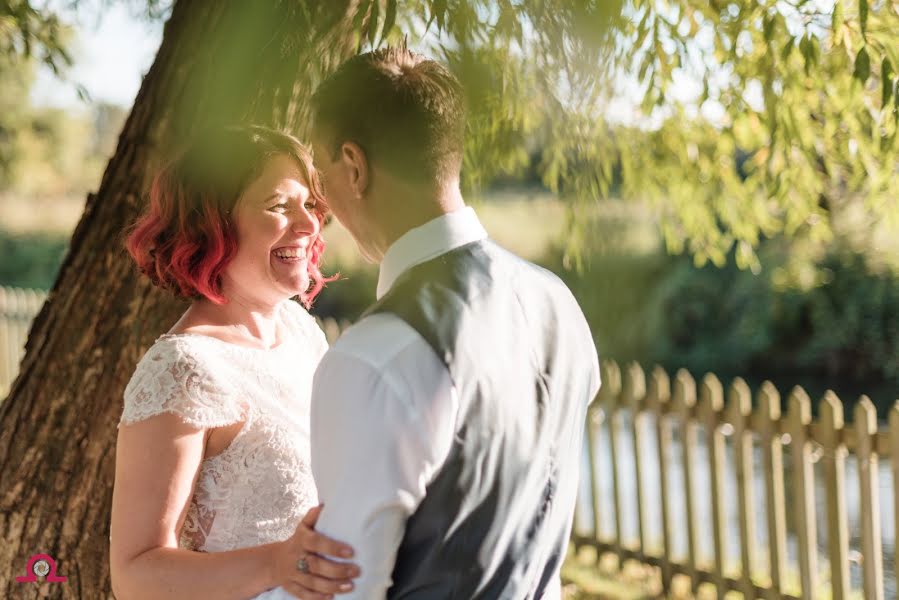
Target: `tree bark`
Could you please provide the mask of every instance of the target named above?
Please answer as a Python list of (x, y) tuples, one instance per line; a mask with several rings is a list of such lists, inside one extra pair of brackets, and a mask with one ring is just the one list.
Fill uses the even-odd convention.
[[(261, 2), (184, 0), (175, 4), (156, 58), (145, 79), (96, 194), (88, 195), (84, 214), (73, 235), (67, 257), (47, 301), (32, 326), (20, 372), (7, 399), (0, 404), (0, 598), (112, 598), (108, 562), (109, 518), (114, 474), (116, 427), (122, 408), (122, 393), (136, 363), (149, 345), (175, 321), (186, 305), (153, 288), (140, 277), (123, 248), (123, 232), (142, 210), (143, 193), (157, 166), (178, 142), (202, 125), (218, 122), (257, 122), (305, 134), (306, 99), (321, 75), (352, 52), (352, 1), (289, 0)], [(28, 558), (37, 553), (50, 554), (65, 582), (18, 583), (15, 577), (27, 575)]]

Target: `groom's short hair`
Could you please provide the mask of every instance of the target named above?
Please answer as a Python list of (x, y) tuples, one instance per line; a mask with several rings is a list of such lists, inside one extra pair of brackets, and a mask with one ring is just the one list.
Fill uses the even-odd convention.
[(368, 160), (410, 181), (425, 183), (431, 181), (442, 183), (458, 177), (461, 168), (465, 122), (463, 89), (457, 78), (442, 64), (402, 47), (389, 47), (358, 55), (345, 62), (319, 86), (312, 99), (313, 127), (335, 161), (342, 143), (351, 141), (359, 145), (366, 153)]

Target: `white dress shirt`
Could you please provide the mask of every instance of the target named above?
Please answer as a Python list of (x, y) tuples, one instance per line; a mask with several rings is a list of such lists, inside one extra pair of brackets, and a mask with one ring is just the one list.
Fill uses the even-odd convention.
[[(316, 527), (319, 532), (351, 545), (357, 551), (353, 561), (359, 564), (362, 572), (352, 593), (337, 595), (341, 600), (382, 599), (390, 587), (396, 553), (403, 537), (405, 524), (424, 498), (426, 489), (448, 456), (453, 437), (459, 400), (446, 366), (420, 334), (394, 314), (380, 313), (369, 316), (348, 329), (325, 355), (314, 377), (311, 416), (312, 469), (323, 510)], [(407, 232), (389, 247), (380, 266), (377, 296), (381, 298), (405, 270), (463, 245), (488, 237), (472, 208), (464, 207)], [(288, 600), (293, 597), (280, 588), (262, 595), (266, 599)], [(559, 598), (560, 588), (557, 580), (551, 584), (545, 598)]]

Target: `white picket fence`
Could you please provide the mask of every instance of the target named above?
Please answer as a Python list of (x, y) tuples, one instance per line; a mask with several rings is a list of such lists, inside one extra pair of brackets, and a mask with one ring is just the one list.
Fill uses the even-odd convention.
[(715, 588), (718, 600), (738, 591), (743, 597), (785, 600), (895, 599), (899, 554), (895, 550), (899, 526), (899, 400), (891, 408), (879, 424), (874, 403), (865, 395), (844, 415), (844, 404), (832, 391), (824, 394), (814, 418), (810, 395), (797, 385), (781, 403), (781, 394), (771, 382), (762, 383), (754, 395), (741, 377), (726, 385), (712, 373), (698, 381), (684, 369), (671, 378), (660, 366), (647, 373), (636, 362), (625, 366), (609, 361), (603, 362), (603, 389), (588, 411), (586, 435), (587, 456), (574, 538), (574, 545), (617, 556), (619, 566), (630, 560), (657, 568), (666, 598), (675, 576), (688, 578), (698, 598), (700, 587)]
[(0, 399), (4, 398), (17, 374), (20, 361), (24, 352), (25, 344), (31, 323), (46, 299), (46, 291), (8, 287), (0, 287)]

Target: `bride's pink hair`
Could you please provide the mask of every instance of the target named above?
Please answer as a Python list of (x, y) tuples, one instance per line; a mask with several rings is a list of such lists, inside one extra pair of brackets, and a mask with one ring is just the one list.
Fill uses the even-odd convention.
[[(295, 161), (317, 205), (322, 208), (315, 213), (322, 227), (327, 206), (320, 181), (309, 150), (299, 140), (287, 134), (259, 126), (221, 128), (203, 133), (183, 152), (156, 175), (150, 185), (148, 209), (130, 228), (125, 245), (138, 267), (154, 284), (179, 296), (193, 298), (204, 297), (215, 303), (224, 304), (226, 300), (222, 293), (222, 273), (237, 251), (237, 238), (231, 214), (236, 203), (248, 185), (260, 175), (269, 159), (284, 154)], [(299, 296), (307, 309), (326, 283), (337, 277), (324, 277), (319, 269), (325, 244), (320, 233), (310, 246), (311, 252), (308, 263), (310, 288)]]

